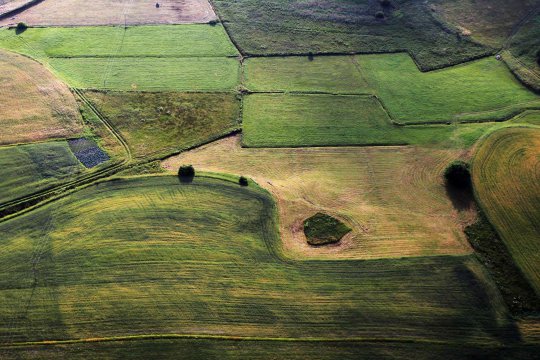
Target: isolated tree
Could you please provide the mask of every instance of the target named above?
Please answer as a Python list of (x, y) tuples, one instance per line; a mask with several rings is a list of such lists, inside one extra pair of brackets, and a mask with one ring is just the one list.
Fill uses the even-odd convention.
[(242, 176), (240, 176), (239, 180), (239, 184), (242, 186), (248, 186), (248, 179), (246, 177)]
[(195, 175), (195, 171), (193, 166), (191, 165), (181, 165), (178, 171), (178, 176), (181, 178), (193, 178)]
[(19, 33), (25, 31), (28, 27), (28, 25), (27, 24), (23, 22), (19, 22), (16, 27), (16, 31)]
[(380, 11), (378, 11), (375, 15), (376, 18), (379, 19), (384, 19), (385, 15), (384, 16), (384, 12)]
[(447, 184), (453, 186), (460, 188), (466, 188), (470, 186), (471, 182), (470, 168), (469, 164), (463, 161), (454, 161), (447, 167), (444, 173), (444, 176)]

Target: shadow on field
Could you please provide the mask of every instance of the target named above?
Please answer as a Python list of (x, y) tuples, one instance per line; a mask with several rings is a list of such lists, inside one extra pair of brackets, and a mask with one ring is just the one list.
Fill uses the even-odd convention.
[(475, 202), (473, 192), (471, 186), (464, 187), (458, 187), (454, 185), (447, 183), (445, 186), (447, 195), (451, 201), (453, 206), (456, 210), (461, 211), (467, 210), (475, 206)]

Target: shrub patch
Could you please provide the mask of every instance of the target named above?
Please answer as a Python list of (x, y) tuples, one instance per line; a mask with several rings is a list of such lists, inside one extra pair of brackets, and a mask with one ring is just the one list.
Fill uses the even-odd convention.
[(85, 138), (79, 138), (77, 139), (68, 140), (69, 147), (73, 153), (82, 164), (87, 168), (91, 168), (109, 160), (109, 156), (92, 140)]
[(304, 221), (304, 231), (307, 241), (310, 245), (325, 245), (339, 242), (343, 236), (350, 232), (350, 228), (335, 218), (323, 213), (318, 213)]

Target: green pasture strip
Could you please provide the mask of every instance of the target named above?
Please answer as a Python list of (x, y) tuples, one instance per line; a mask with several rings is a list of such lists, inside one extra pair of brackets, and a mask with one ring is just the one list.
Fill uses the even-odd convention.
[(112, 59), (100, 58), (55, 58), (49, 60), (49, 65), (58, 76), (72, 87), (126, 91), (133, 90), (158, 91), (231, 91), (235, 89), (239, 81), (239, 64), (237, 60), (232, 58), (211, 58), (116, 58)]
[[(262, 2), (258, 0), (215, 0), (213, 3), (229, 31), (233, 39), (245, 53), (252, 55), (326, 53), (374, 53), (404, 51), (412, 53), (420, 67), (425, 70), (448, 66), (492, 53), (492, 49), (476, 43), (465, 37), (458, 36), (456, 31), (443, 24), (435, 17), (428, 3), (418, 1), (392, 0), (394, 6), (384, 7), (379, 1), (363, 0), (350, 1), (332, 0), (321, 2), (316, 5), (302, 0), (269, 0)], [(378, 19), (374, 16), (381, 10), (384, 14), (384, 19)]]
[(407, 360), (413, 357), (420, 360), (460, 360), (464, 358), (495, 358), (501, 356), (509, 359), (527, 355), (539, 350), (538, 347), (490, 347), (460, 345), (375, 342), (337, 342), (267, 341), (192, 339), (155, 339), (153, 340), (139, 340), (81, 343), (69, 345), (60, 345), (30, 346), (0, 350), (4, 358), (29, 359), (102, 359), (107, 358), (140, 359), (156, 358), (165, 359), (173, 358), (206, 360), (211, 359), (255, 359), (324, 360), (333, 360), (337, 357), (344, 360), (392, 358), (398, 360)]
[(503, 62), (488, 58), (449, 68), (426, 73), (419, 72), (408, 54), (389, 54), (385, 55), (365, 55), (356, 57), (364, 75), (394, 119), (398, 122), (407, 123), (458, 121), (474, 121), (505, 120), (518, 112), (528, 108), (540, 108), (540, 98), (520, 84), (510, 72)]
[(540, 208), (540, 179), (538, 169), (540, 165), (540, 128), (512, 128), (498, 131), (493, 133), (482, 142), (474, 158), (472, 172), (476, 195), (487, 216), (507, 246), (514, 260), (531, 284), (539, 296), (540, 294)]
[(243, 187), (228, 181), (196, 177), (192, 183), (183, 183), (175, 176), (125, 178), (99, 183), (23, 215), (1, 223), (0, 284), (0, 342), (5, 345), (23, 342), (85, 338), (102, 338), (142, 334), (203, 334), (264, 338), (372, 338), (494, 344), (516, 337), (517, 333), (490, 287), (478, 273), (483, 270), (473, 257), (441, 257), (364, 261), (292, 261), (283, 257), (276, 222), (276, 208), (270, 194), (253, 184)]
[(230, 41), (221, 25), (211, 26), (204, 23), (194, 25), (136, 26), (126, 28), (118, 26), (50, 27), (38, 28), (30, 28), (17, 36), (14, 30), (0, 29), (0, 46), (14, 51), (32, 56), (37, 52), (46, 57), (222, 57), (235, 56), (239, 53)]
[(370, 91), (366, 82), (359, 72), (355, 57), (351, 56), (317, 56), (310, 60), (308, 57), (293, 56), (291, 57), (268, 57), (248, 58), (245, 62), (245, 85), (249, 90), (257, 92), (285, 91), (308, 92), (353, 93), (369, 93)]
[(2, 169), (2, 175), (0, 178), (0, 204), (22, 197), (47, 188), (83, 171), (83, 167), (71, 152), (66, 141), (49, 142), (5, 147), (0, 148), (0, 166)]
[(160, 158), (229, 133), (240, 128), (239, 119), (239, 102), (234, 94), (224, 93), (186, 93), (164, 92), (157, 93), (137, 92), (108, 92), (84, 91), (85, 95), (124, 137), (132, 151), (135, 158)]
[(252, 94), (244, 98), (243, 117), (243, 145), (250, 147), (287, 147), (365, 145), (435, 145), (441, 147), (467, 148), (488, 131), (518, 124), (523, 120), (521, 116), (507, 122), (499, 123), (477, 123), (465, 124), (397, 126), (392, 123), (376, 98), (372, 96), (344, 96), (313, 94)]

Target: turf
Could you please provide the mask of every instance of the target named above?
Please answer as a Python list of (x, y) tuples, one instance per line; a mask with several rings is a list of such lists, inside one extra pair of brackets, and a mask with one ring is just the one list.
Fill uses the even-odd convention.
[[(281, 237), (288, 256), (298, 259), (345, 259), (349, 258), (360, 259), (394, 258), (430, 255), (457, 255), (468, 254), (471, 250), (461, 229), (463, 223), (474, 217), (474, 213), (458, 213), (449, 199), (443, 184), (442, 174), (447, 164), (460, 156), (462, 150), (443, 150), (406, 147), (346, 147), (265, 149), (241, 148), (239, 135), (221, 140), (170, 158), (164, 161), (164, 167), (175, 174), (181, 164), (193, 164), (195, 169), (248, 176), (272, 193), (276, 198), (279, 208)], [(351, 236), (347, 236), (338, 246), (316, 248), (308, 246), (303, 230), (303, 221), (319, 211), (344, 220), (353, 230)]]
[(274, 204), (269, 194), (253, 186), (243, 187), (229, 181), (199, 178), (189, 185), (181, 184), (174, 175), (105, 182), (88, 188), (31, 212), (0, 224), (2, 239), (0, 295), (0, 341), (5, 344), (28, 341), (72, 339), (151, 334), (208, 334), (283, 338), (300, 337), (441, 340), (459, 342), (462, 346), (483, 342), (494, 344), (516, 338), (517, 334), (479, 264), (471, 257), (428, 257), (406, 260), (300, 262), (284, 261), (280, 249)]
[(351, 231), (351, 229), (337, 219), (322, 213), (318, 213), (304, 221), (304, 230), (307, 240), (310, 245), (325, 245), (339, 242), (345, 235)]
[[(301, 0), (270, 0), (262, 2), (257, 0), (241, 0), (237, 1), (215, 0), (214, 5), (236, 43), (246, 54), (276, 54), (341, 53), (360, 52), (365, 53), (407, 51), (411, 52), (422, 69), (427, 70), (461, 62), (490, 53), (493, 50), (458, 36), (456, 32), (441, 23), (433, 14), (427, 3), (418, 1), (395, 0), (392, 7), (383, 8), (378, 1), (364, 0), (335, 0), (320, 2)], [(385, 20), (376, 19), (375, 14), (382, 10), (385, 14)]]
[(124, 137), (136, 158), (159, 158), (195, 145), (203, 143), (239, 128), (238, 120), (239, 114), (239, 103), (234, 94), (204, 93), (173, 93), (169, 92), (153, 93), (134, 92), (130, 93), (120, 92), (106, 92), (86, 91), (85, 95)]
[(0, 182), (0, 204), (9, 201), (22, 197), (47, 188), (58, 183), (67, 178), (81, 172), (83, 168), (72, 153), (65, 141), (52, 142), (0, 148), (0, 166), (2, 169), (2, 176)]
[(540, 201), (540, 175), (538, 171), (540, 156), (540, 129), (512, 128), (495, 132), (482, 142), (475, 156), (472, 169), (473, 181), (478, 199), (488, 218), (502, 238), (509, 250), (514, 260), (531, 283), (537, 294), (540, 294), (540, 241), (540, 209), (538, 205)]
[(55, 138), (63, 138), (76, 135), (82, 131), (82, 119), (77, 109), (77, 105), (68, 88), (54, 77), (47, 69), (38, 63), (23, 56), (0, 50), (0, 96), (1, 100), (0, 113), (0, 145), (31, 142)]
[(97, 58), (90, 58), (50, 59), (49, 65), (59, 77), (72, 87), (85, 88), (128, 91), (132, 90), (155, 91), (231, 91), (235, 89), (239, 80), (239, 64), (234, 58), (208, 58), (117, 58), (113, 59)]
[(17, 36), (14, 30), (0, 29), (0, 45), (9, 49), (36, 57), (143, 57), (147, 56), (156, 57), (214, 57), (235, 56), (237, 51), (230, 41), (221, 25), (180, 25), (176, 26), (145, 26), (125, 27), (102, 26), (30, 28)]
[(504, 63), (491, 58), (484, 59), (451, 68), (425, 73), (419, 72), (410, 57), (405, 54), (393, 54), (389, 55), (373, 55), (359, 56), (358, 61), (368, 82), (374, 89), (394, 119), (399, 122), (408, 123), (490, 120), (507, 118), (525, 108), (540, 106), (540, 98), (520, 84), (508, 70)]
[(272, 91), (319, 92), (342, 93), (364, 93), (369, 92), (367, 84), (359, 71), (356, 58), (352, 56), (318, 56), (311, 60), (307, 57), (271, 57), (249, 58), (244, 62), (245, 68), (245, 85), (250, 91)]

